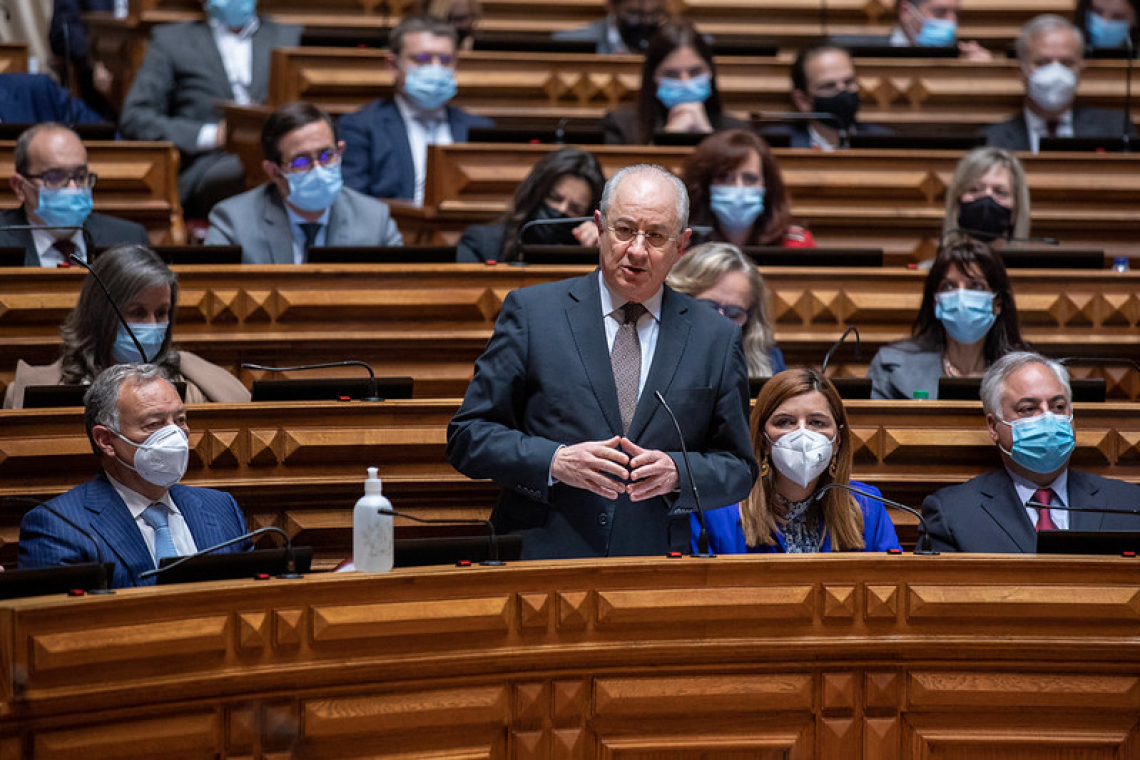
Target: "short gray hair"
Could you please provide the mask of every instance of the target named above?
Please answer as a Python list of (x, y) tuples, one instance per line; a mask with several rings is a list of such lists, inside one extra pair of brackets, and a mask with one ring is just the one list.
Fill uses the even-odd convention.
[(85, 411), (84, 415), (85, 429), (94, 453), (99, 457), (102, 453), (96, 445), (93, 436), (93, 428), (98, 424), (119, 432), (119, 401), (123, 384), (129, 381), (137, 385), (142, 385), (158, 379), (169, 381), (167, 374), (161, 366), (153, 364), (128, 364), (112, 365), (97, 375), (84, 396)]
[(1002, 356), (989, 367), (982, 379), (980, 393), (984, 412), (1002, 419), (1001, 402), (1007, 379), (1013, 373), (1030, 364), (1042, 364), (1052, 371), (1064, 388), (1066, 400), (1071, 402), (1072, 394), (1068, 370), (1059, 362), (1036, 352), (1024, 351), (1015, 351)]
[(1085, 46), (1083, 34), (1080, 29), (1064, 18), (1055, 14), (1043, 14), (1034, 17), (1023, 26), (1016, 41), (1016, 51), (1019, 62), (1024, 66), (1030, 42), (1036, 36), (1047, 31), (1059, 29), (1068, 31), (1075, 35), (1079, 54), (1083, 60)]
[(605, 183), (599, 207), (601, 219), (605, 220), (614, 195), (622, 181), (631, 176), (638, 174), (655, 174), (671, 182), (675, 188), (677, 197), (676, 216), (679, 223), (677, 230), (682, 231), (688, 226), (689, 208), (689, 198), (684, 183), (670, 171), (658, 165), (648, 164), (639, 164), (621, 168)]

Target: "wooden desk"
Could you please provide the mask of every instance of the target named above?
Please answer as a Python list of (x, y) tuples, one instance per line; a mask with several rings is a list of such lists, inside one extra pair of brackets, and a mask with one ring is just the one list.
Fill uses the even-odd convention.
[[(173, 145), (165, 142), (87, 141), (85, 145), (88, 156), (89, 169), (98, 175), (98, 181), (93, 193), (96, 211), (139, 223), (147, 228), (151, 242), (156, 245), (185, 243), (185, 230), (177, 185), (179, 157)], [(14, 157), (15, 141), (0, 141), (0, 176), (9, 177), (14, 173)], [(0, 187), (0, 208), (18, 207), (19, 202), (9, 184), (5, 181)]]
[(27, 72), (28, 64), (28, 49), (26, 43), (0, 43), (0, 73), (22, 73)]
[(831, 556), (542, 562), (498, 568), (442, 569), (122, 590), (113, 596), (27, 599), (0, 604), (0, 649), (8, 676), (0, 682), (0, 751), (4, 758), (126, 760), (158, 757), (335, 758), (370, 756), (496, 758), (815, 758), (869, 760), (987, 757), (1081, 760), (1134, 757), (1140, 743), (1137, 560), (974, 556)]

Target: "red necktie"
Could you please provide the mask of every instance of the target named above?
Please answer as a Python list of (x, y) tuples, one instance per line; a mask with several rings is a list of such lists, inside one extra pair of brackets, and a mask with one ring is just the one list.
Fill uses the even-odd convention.
[[(1045, 508), (1038, 508), (1038, 514), (1037, 531), (1056, 530), (1057, 528), (1051, 517), (1049, 509)], [(1053, 491), (1050, 489), (1039, 489), (1033, 493), (1033, 501), (1045, 505), (1051, 505), (1053, 498)]]

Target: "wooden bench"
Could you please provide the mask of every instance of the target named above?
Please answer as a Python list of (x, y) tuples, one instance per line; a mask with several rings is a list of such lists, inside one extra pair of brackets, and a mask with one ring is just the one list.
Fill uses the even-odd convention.
[(28, 48), (26, 43), (0, 43), (0, 73), (22, 73), (27, 72), (28, 64)]
[[(162, 142), (102, 141), (86, 141), (89, 169), (98, 175), (98, 181), (93, 193), (96, 211), (136, 222), (147, 228), (152, 244), (180, 244), (185, 242), (185, 230), (177, 185), (179, 158), (173, 144)], [(14, 157), (15, 141), (0, 141), (0, 177), (9, 177), (15, 172)], [(7, 181), (0, 183), (0, 208), (16, 207), (20, 203)]]

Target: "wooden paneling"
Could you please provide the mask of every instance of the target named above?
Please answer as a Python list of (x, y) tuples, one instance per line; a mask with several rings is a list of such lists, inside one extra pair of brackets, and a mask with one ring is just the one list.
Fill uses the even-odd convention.
[[(313, 575), (303, 580), (242, 581), (120, 591), (114, 596), (20, 600), (0, 604), (0, 643), (10, 678), (0, 680), (0, 725), (7, 757), (63, 758), (246, 757), (721, 758), (768, 758), (1100, 760), (1135, 757), (1140, 748), (1140, 603), (1134, 558), (943, 557), (826, 555), (813, 557), (739, 557), (519, 563), (505, 568), (398, 570), (386, 575)], [(916, 599), (963, 599), (961, 606), (922, 606)], [(794, 608), (760, 606), (777, 599), (797, 599)], [(682, 601), (688, 605), (685, 620), (672, 615)], [(1037, 614), (1025, 615), (1026, 602), (1037, 602)]]
[(28, 67), (28, 49), (26, 43), (4, 43), (0, 45), (0, 73), (19, 73), (26, 72)]

